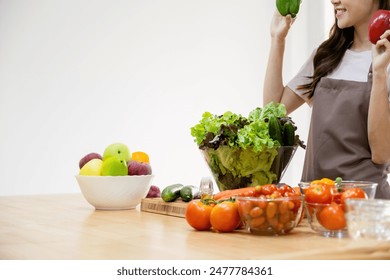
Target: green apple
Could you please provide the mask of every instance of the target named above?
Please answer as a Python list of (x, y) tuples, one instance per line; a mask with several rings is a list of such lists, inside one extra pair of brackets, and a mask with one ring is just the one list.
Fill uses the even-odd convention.
[(131, 156), (129, 148), (125, 144), (121, 143), (113, 143), (106, 147), (103, 154), (103, 161), (109, 158), (110, 157), (116, 157), (117, 159), (126, 161), (126, 163), (131, 160)]
[(79, 175), (90, 176), (100, 176), (101, 174), (101, 173), (103, 162), (102, 160), (98, 158), (95, 158), (88, 161), (88, 162), (83, 165), (79, 172)]
[(126, 162), (123, 160), (118, 159), (117, 157), (112, 156), (103, 160), (103, 162), (101, 170), (101, 175), (104, 176), (121, 176), (128, 175), (128, 168)]

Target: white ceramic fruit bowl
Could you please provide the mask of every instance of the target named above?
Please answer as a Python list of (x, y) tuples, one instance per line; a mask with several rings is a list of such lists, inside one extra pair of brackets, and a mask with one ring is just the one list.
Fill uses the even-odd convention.
[(125, 176), (88, 176), (76, 175), (76, 179), (79, 185), (81, 191), (85, 199), (98, 210), (120, 210), (133, 209), (140, 203), (142, 198), (145, 198), (151, 185), (151, 180), (153, 179), (153, 175)]

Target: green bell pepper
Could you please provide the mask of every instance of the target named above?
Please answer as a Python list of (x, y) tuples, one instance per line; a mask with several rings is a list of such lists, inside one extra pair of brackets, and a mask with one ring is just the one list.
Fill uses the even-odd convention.
[(298, 14), (301, 2), (301, 0), (276, 0), (276, 5), (279, 12), (282, 16), (286, 16), (286, 15), (290, 14), (293, 18)]

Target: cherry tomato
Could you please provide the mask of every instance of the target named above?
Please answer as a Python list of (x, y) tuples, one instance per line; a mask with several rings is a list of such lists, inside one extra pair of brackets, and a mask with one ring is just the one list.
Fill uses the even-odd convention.
[[(293, 187), (294, 192), (290, 193), (286, 193), (285, 196), (298, 196), (302, 195), (300, 188), (301, 187)], [(296, 201), (294, 205), (294, 211), (297, 212), (299, 210), (301, 203), (300, 201)], [(301, 213), (300, 220), (299, 218), (298, 224), (300, 224), (303, 219), (305, 211), (302, 210)]]
[(186, 210), (185, 217), (188, 224), (195, 229), (200, 231), (209, 230), (211, 227), (210, 217), (212, 209), (213, 209), (213, 205), (208, 205), (204, 203), (200, 200), (193, 200), (188, 203)]
[(299, 186), (294, 186), (296, 187), (293, 187), (294, 192), (300, 195), (302, 194), (301, 189)]
[(331, 188), (328, 187), (320, 183), (313, 183), (312, 182), (305, 192), (305, 198), (306, 202), (311, 203), (315, 203), (328, 204), (332, 202), (332, 193)]
[(275, 191), (270, 195), (268, 195), (265, 197), (272, 198), (277, 198), (282, 197), (282, 193), (281, 193), (277, 190)]
[(278, 189), (279, 193), (280, 192), (282, 196), (287, 196), (284, 194), (294, 192), (294, 189), (290, 186), (285, 184), (281, 186)]
[(264, 199), (268, 198), (264, 195), (260, 195), (259, 198), (261, 198), (257, 203), (258, 206), (263, 209), (267, 206), (267, 200)]
[(210, 215), (210, 219), (211, 225), (216, 231), (221, 232), (230, 232), (236, 229), (241, 225), (241, 221), (238, 210), (238, 205), (236, 202), (228, 201), (223, 201), (223, 202), (216, 204), (213, 208)]
[(344, 212), (341, 206), (335, 203), (333, 203), (325, 207), (318, 213), (317, 214), (317, 218), (320, 224), (325, 228), (329, 230), (338, 230), (342, 229), (346, 227), (346, 221), (345, 217)]
[(272, 184), (267, 184), (269, 185), (263, 185), (261, 188), (261, 194), (264, 195), (271, 195), (274, 191), (278, 190), (277, 189), (276, 185)]

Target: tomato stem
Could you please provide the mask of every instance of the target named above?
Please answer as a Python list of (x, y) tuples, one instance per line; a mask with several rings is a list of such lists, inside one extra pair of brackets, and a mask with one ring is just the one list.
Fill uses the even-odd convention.
[(342, 192), (342, 179), (341, 177), (337, 177), (335, 180), (335, 185), (338, 192)]
[(216, 204), (216, 202), (213, 198), (209, 196), (205, 196), (205, 197), (201, 199), (201, 202), (206, 205), (212, 205)]

